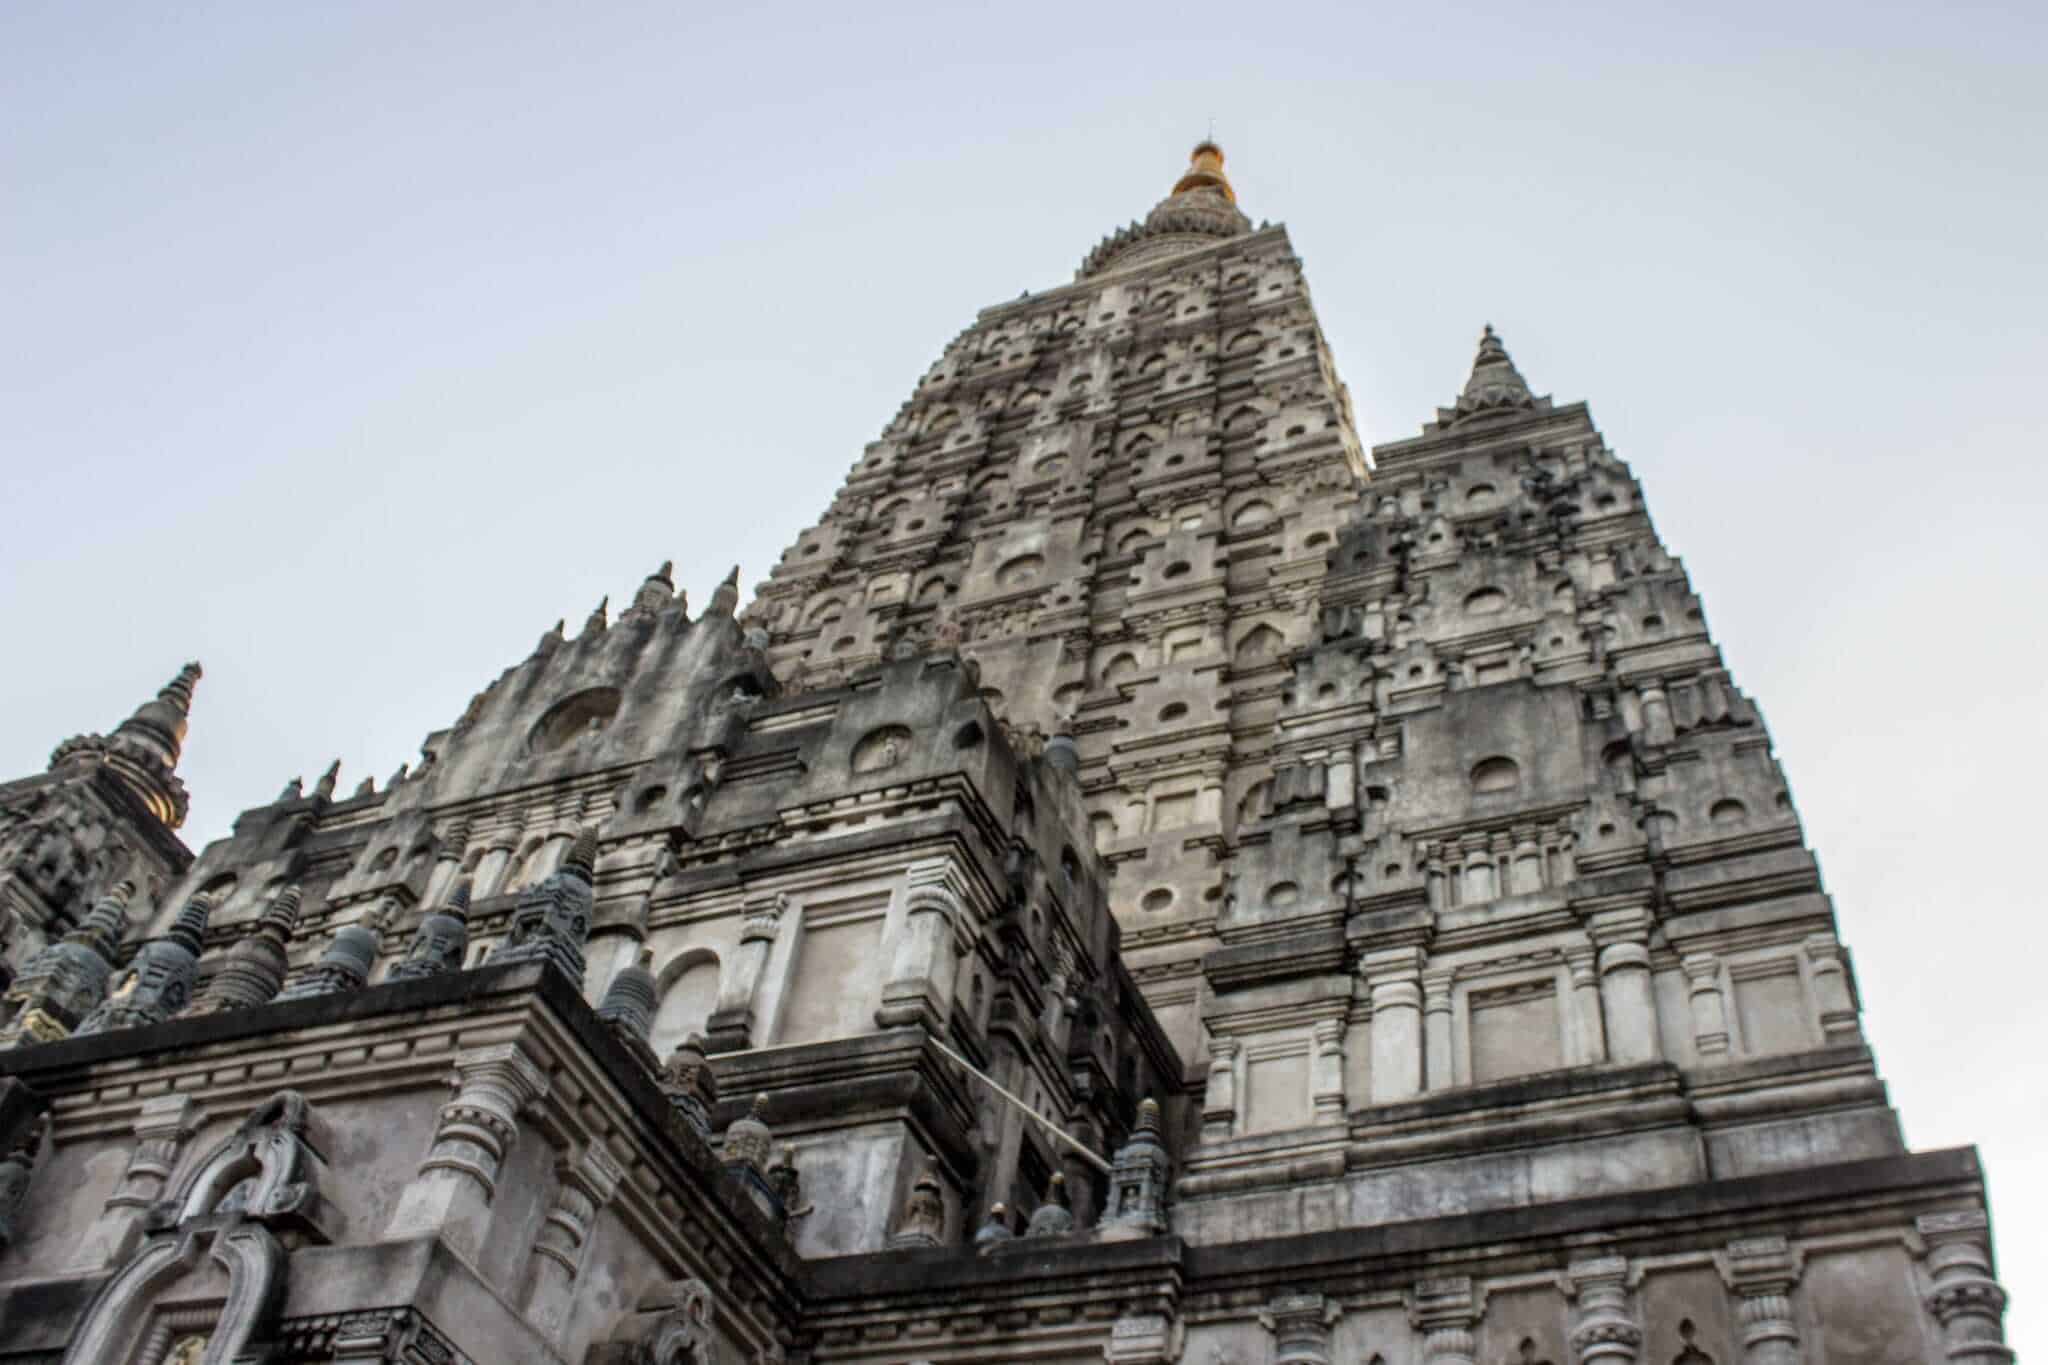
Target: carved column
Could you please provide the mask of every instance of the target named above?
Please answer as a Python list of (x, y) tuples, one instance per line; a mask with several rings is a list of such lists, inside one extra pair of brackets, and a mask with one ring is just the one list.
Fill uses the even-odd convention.
[(520, 840), (520, 830), (516, 829), (501, 829), (490, 836), (474, 877), (474, 894), (479, 900), (498, 894), (503, 888), (502, 883), (507, 866)]
[(1578, 1365), (1634, 1365), (1644, 1337), (1630, 1310), (1626, 1260), (1617, 1256), (1571, 1263), (1565, 1275), (1576, 1303), (1570, 1340)]
[(527, 1317), (551, 1340), (559, 1341), (568, 1315), (585, 1250), (596, 1215), (611, 1200), (624, 1173), (602, 1146), (592, 1145), (574, 1163), (562, 1162), (557, 1171), (559, 1182), (554, 1201), (534, 1244), (528, 1266), (525, 1299)]
[(1419, 1282), (1409, 1297), (1409, 1316), (1412, 1325), (1423, 1334), (1422, 1365), (1476, 1365), (1476, 1327), (1481, 1311), (1474, 1298), (1473, 1284), (1467, 1276)]
[(1453, 973), (1446, 968), (1423, 973), (1421, 980), (1424, 1005), (1425, 1031), (1425, 1059), (1424, 1076), (1426, 1088), (1430, 1090), (1446, 1089), (1457, 1084), (1453, 1054), (1452, 1001)]
[(1840, 944), (1833, 934), (1824, 932), (1807, 936), (1802, 945), (1807, 958), (1819, 1014), (1819, 1023), (1825, 1042), (1830, 1045), (1859, 1043), (1862, 1039), (1856, 1008), (1849, 986), (1847, 969)]
[(1591, 929), (1599, 951), (1598, 961), (1607, 1045), (1611, 1059), (1617, 1062), (1650, 1062), (1662, 1058), (1653, 994), (1647, 942), (1652, 919), (1647, 907), (1604, 912), (1596, 916)]
[(438, 1232), (462, 1253), (474, 1255), (486, 1230), (500, 1170), (518, 1136), (520, 1115), (548, 1091), (548, 1077), (517, 1043), (503, 1043), (476, 1049), (456, 1057), (455, 1098), (442, 1108), (433, 1142), (417, 1173), (402, 1195), (387, 1231), (389, 1239), (410, 1238)]
[(1320, 1293), (1287, 1293), (1277, 1297), (1259, 1312), (1259, 1322), (1277, 1338), (1273, 1365), (1332, 1365), (1332, 1327), (1342, 1313), (1341, 1306)]
[(950, 1013), (957, 958), (955, 935), (964, 913), (950, 882), (951, 863), (943, 859), (914, 864), (908, 872), (904, 919), (892, 957), (891, 970), (875, 1017), (878, 1025), (885, 1028), (921, 1023), (934, 1032), (941, 1032)]
[(1638, 685), (1637, 691), (1640, 702), (1645, 742), (1653, 746), (1664, 746), (1672, 744), (1676, 738), (1669, 702), (1662, 678), (1648, 678)]
[(1234, 1134), (1237, 1103), (1236, 1066), (1241, 1047), (1235, 1038), (1218, 1034), (1210, 1039), (1211, 1054), (1202, 1116), (1204, 1141), (1228, 1140)]
[(1572, 989), (1574, 1034), (1577, 1050), (1577, 1061), (1581, 1064), (1600, 1064), (1608, 1059), (1596, 960), (1596, 950), (1590, 946), (1565, 948), (1563, 955), (1569, 971)]
[(1732, 1241), (1719, 1261), (1723, 1279), (1737, 1299), (1737, 1314), (1743, 1349), (1743, 1365), (1799, 1365), (1801, 1357), (1797, 1327), (1789, 1295), (1800, 1273), (1799, 1259), (1780, 1236)]
[(136, 1143), (123, 1176), (79, 1246), (71, 1270), (96, 1271), (126, 1259), (140, 1240), (145, 1215), (161, 1196), (187, 1142), (199, 1124), (192, 1100), (182, 1095), (163, 1095), (144, 1100), (133, 1127)]
[(1413, 1097), (1422, 1090), (1422, 1077), (1420, 949), (1396, 948), (1366, 954), (1359, 968), (1368, 985), (1372, 1004), (1370, 1098), (1376, 1104)]
[(1725, 1057), (1729, 1050), (1729, 1036), (1718, 956), (1702, 952), (1687, 955), (1681, 959), (1681, 967), (1687, 979), (1696, 1052), (1703, 1061)]
[(1513, 852), (1512, 877), (1507, 887), (1512, 894), (1522, 894), (1540, 890), (1544, 884), (1543, 869), (1543, 853), (1538, 841), (1535, 826), (1517, 826), (1513, 831)]
[(1920, 1216), (1915, 1225), (1927, 1245), (1926, 1262), (1932, 1285), (1926, 1306), (1941, 1328), (1947, 1360), (1975, 1365), (2001, 1365), (2014, 1359), (2014, 1352), (2004, 1344), (2003, 1318), (2008, 1296), (1993, 1277), (1988, 1244), (1988, 1218), (1982, 1209)]
[(1343, 1046), (1345, 1023), (1341, 1018), (1317, 1021), (1313, 1027), (1313, 1086), (1312, 1095), (1315, 1119), (1319, 1122), (1341, 1122), (1345, 1115), (1344, 1055)]
[(776, 893), (748, 898), (743, 905), (744, 918), (739, 941), (726, 972), (722, 973), (716, 1005), (707, 1022), (705, 1051), (715, 1053), (745, 1050), (753, 1045), (754, 1005), (787, 902), (785, 894)]
[(1424, 846), (1424, 869), (1427, 904), (1431, 910), (1438, 911), (1448, 908), (1449, 901), (1447, 882), (1448, 873), (1443, 856), (1443, 845), (1436, 843), (1430, 843)]

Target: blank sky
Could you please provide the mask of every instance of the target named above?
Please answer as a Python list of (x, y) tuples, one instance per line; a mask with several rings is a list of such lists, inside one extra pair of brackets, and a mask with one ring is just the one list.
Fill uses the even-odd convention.
[(2048, 7), (1878, 4), (1332, 5), (732, 6), (729, 18), (690, 4), (11, 4), (0, 6), (0, 614), (11, 626), (0, 688), (0, 774), (34, 773), (67, 734), (109, 727), (192, 656), (205, 661), (186, 762), (195, 848), (298, 774), (386, 775), (558, 618), (580, 619), (669, 557), (697, 605), (734, 560), (757, 582), (976, 308), (1066, 281), (1091, 244), (1162, 197), (1212, 118), (1247, 213), (1288, 223), (1369, 442), (1408, 436), (1460, 387), (1482, 322), (1493, 321), (1537, 390), (1588, 401), (1698, 586), (1738, 682), (1763, 705), (1853, 951), (1870, 1035), (1914, 1146), (1982, 1145), (2016, 1346), (2048, 1347), (2048, 1113), (2042, 947), (2044, 460)]

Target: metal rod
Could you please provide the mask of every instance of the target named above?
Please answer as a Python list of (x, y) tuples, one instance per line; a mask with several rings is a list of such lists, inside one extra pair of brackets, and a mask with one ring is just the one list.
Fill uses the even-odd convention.
[(1058, 1127), (1038, 1113), (1023, 1100), (1006, 1089), (936, 1037), (930, 1037), (929, 1041), (934, 1048), (981, 1081), (998, 1095), (1013, 1105), (1052, 1135), (1070, 1147), (1087, 1162), (1106, 1175), (1113, 1173), (1110, 1164), (1079, 1140)]

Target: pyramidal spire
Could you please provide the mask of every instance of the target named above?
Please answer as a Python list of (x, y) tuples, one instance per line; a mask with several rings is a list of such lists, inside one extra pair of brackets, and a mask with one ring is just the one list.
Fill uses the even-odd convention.
[(1455, 422), (1482, 416), (1510, 413), (1537, 407), (1538, 402), (1512, 361), (1501, 339), (1490, 323), (1485, 326), (1470, 376), (1456, 403), (1450, 421)]
[(739, 593), (739, 566), (735, 565), (726, 577), (718, 586), (711, 597), (708, 614), (730, 616), (734, 614), (738, 603)]
[(51, 767), (106, 765), (169, 829), (181, 826), (189, 807), (189, 798), (175, 771), (187, 732), (195, 687), (203, 672), (200, 663), (190, 662), (149, 700), (141, 705), (108, 736), (84, 735), (67, 740), (52, 754)]

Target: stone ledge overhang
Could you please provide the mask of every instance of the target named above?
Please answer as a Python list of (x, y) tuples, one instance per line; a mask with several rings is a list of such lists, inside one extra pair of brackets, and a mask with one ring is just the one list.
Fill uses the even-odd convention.
[[(566, 976), (544, 964), (515, 963), (379, 986), (0, 1051), (0, 1076), (17, 1076), (52, 1101), (60, 1141), (68, 1125), (109, 1136), (126, 1132), (128, 1105), (76, 1105), (104, 1089), (129, 1098), (184, 1090), (211, 1113), (230, 1113), (282, 1088), (297, 1088), (317, 1107), (376, 1097), (399, 1085), (440, 1086), (462, 1048), (516, 1042), (553, 1078), (533, 1123), (557, 1146), (596, 1142), (630, 1150), (621, 1163), (652, 1175), (653, 1189), (628, 1180), (615, 1203), (621, 1217), (644, 1242), (679, 1260), (713, 1255), (747, 1278), (753, 1299), (783, 1318), (794, 1311), (797, 1258), (775, 1223), (757, 1208), (706, 1141), (671, 1109), (655, 1078), (622, 1046)], [(687, 1221), (697, 1239), (686, 1248), (677, 1227)], [(423, 1157), (433, 1135), (417, 1134)], [(346, 1062), (330, 1055), (346, 1051), (360, 1055)]]
[[(1155, 1302), (1173, 1285), (1185, 1305), (1206, 1298), (1257, 1301), (1276, 1289), (1309, 1286), (1334, 1295), (1408, 1289), (1418, 1278), (1558, 1271), (1592, 1241), (1616, 1255), (1723, 1250), (1730, 1240), (1767, 1234), (1791, 1238), (1880, 1229), (1910, 1240), (1915, 1215), (1982, 1204), (1985, 1178), (1974, 1146), (1835, 1164), (1801, 1170), (1338, 1230), (1199, 1245), (1173, 1235), (1110, 1244), (1088, 1236), (1013, 1242), (988, 1255), (957, 1247), (878, 1253), (807, 1262), (802, 1271), (806, 1334), (877, 1337), (879, 1324), (1028, 1311), (1029, 1301), (1058, 1301), (1069, 1286), (1083, 1286), (1091, 1302)], [(1113, 1310), (1094, 1314), (1105, 1326)]]
[(982, 1158), (974, 1143), (975, 1113), (972, 1099), (954, 1077), (958, 1068), (934, 1050), (923, 1027), (903, 1027), (845, 1039), (719, 1054), (714, 1064), (722, 1095), (712, 1121), (719, 1128), (744, 1114), (756, 1094), (767, 1093), (778, 1138), (886, 1119), (903, 1118), (941, 1155), (948, 1169), (964, 1180), (978, 1175)]
[(1345, 972), (1349, 953), (1344, 930), (1338, 926), (1246, 944), (1237, 944), (1216, 949), (1204, 959), (1203, 970), (1214, 992), (1234, 991), (1263, 983), (1291, 980), (1302, 977)]

